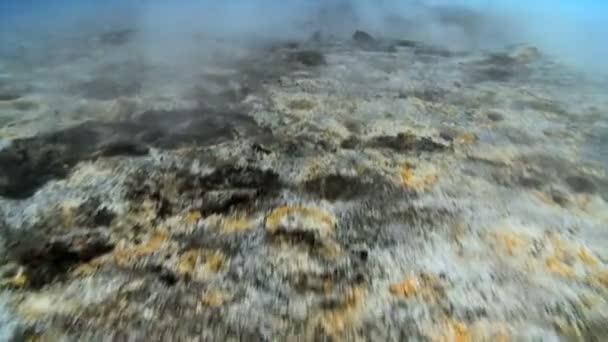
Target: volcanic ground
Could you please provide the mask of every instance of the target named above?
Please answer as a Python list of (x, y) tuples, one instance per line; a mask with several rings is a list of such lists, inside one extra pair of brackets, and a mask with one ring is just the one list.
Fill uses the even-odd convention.
[(3, 56), (0, 65), (0, 211), (1, 259), (0, 332), (16, 340), (57, 341), (61, 340), (112, 341), (418, 340), (443, 341), (602, 340), (608, 336), (608, 192), (608, 81), (571, 70), (532, 46), (520, 45), (493, 52), (451, 50), (418, 41), (375, 38), (360, 30), (350, 39), (315, 39), (278, 42), (252, 48), (213, 39), (213, 54), (200, 55), (200, 69), (140, 58), (131, 40), (137, 31), (119, 30), (60, 44), (43, 55)]

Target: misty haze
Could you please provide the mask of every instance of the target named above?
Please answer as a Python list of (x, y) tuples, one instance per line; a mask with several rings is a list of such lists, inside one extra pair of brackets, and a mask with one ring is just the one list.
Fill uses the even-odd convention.
[(264, 0), (131, 0), (29, 0), (0, 2), (0, 341), (531, 341), (608, 341), (608, 21), (608, 5), (600, 1)]

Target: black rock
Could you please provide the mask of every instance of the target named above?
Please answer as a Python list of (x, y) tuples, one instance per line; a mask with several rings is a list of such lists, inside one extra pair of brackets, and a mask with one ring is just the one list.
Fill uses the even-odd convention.
[(21, 95), (14, 93), (10, 93), (10, 92), (8, 93), (0, 93), (0, 101), (11, 101), (19, 99), (21, 96)]
[(504, 120), (504, 116), (500, 113), (496, 112), (491, 112), (487, 114), (488, 119), (492, 121), (497, 122)]
[(420, 46), (420, 43), (416, 41), (401, 39), (403, 40), (398, 40), (395, 44), (396, 46), (401, 47), (407, 47), (412, 48)]
[(98, 256), (111, 252), (115, 245), (109, 240), (109, 235), (105, 229), (82, 229), (80, 230), (72, 230), (63, 234), (19, 231), (5, 232), (5, 238), (10, 249), (8, 259), (23, 267), (28, 280), (28, 286), (37, 289), (56, 280), (60, 280), (72, 267), (89, 261)]
[(576, 193), (587, 193), (591, 194), (596, 192), (596, 186), (592, 179), (588, 177), (580, 175), (571, 175), (566, 178), (565, 181), (569, 188)]
[[(64, 178), (79, 161), (102, 157), (108, 157), (122, 155), (135, 156), (148, 154), (148, 146), (165, 149), (175, 149), (187, 146), (207, 146), (261, 132), (254, 120), (243, 114), (223, 111), (219, 112), (200, 108), (195, 110), (148, 111), (129, 121), (111, 123), (94, 121), (90, 121), (59, 131), (13, 141), (11, 145), (0, 151), (0, 195), (12, 198), (26, 198), (34, 194), (36, 190), (50, 180)], [(236, 136), (237, 127), (241, 135)]]
[(367, 32), (359, 30), (357, 30), (353, 35), (353, 39), (357, 44), (362, 45), (366, 45), (368, 46), (377, 44), (377, 40)]
[(327, 65), (326, 60), (324, 56), (321, 52), (313, 50), (304, 50), (300, 51), (293, 52), (288, 55), (288, 60), (293, 62), (297, 62), (302, 64), (306, 66), (314, 66)]

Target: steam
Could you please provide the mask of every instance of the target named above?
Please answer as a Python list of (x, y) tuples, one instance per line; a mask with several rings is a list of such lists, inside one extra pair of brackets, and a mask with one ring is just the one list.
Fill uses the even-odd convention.
[(558, 60), (587, 70), (608, 72), (608, 23), (608, 5), (601, 1), (549, 0), (526, 1), (522, 0), (502, 1), (474, 0), (293, 0), (289, 1), (269, 0), (234, 0), (230, 1), (200, 0), (85, 1), (65, 0), (51, 2), (30, 0), (0, 3), (0, 41), (17, 40), (18, 34), (43, 40), (50, 35), (73, 34), (96, 30), (129, 27), (142, 32), (143, 41), (152, 57), (163, 51), (175, 50), (188, 51), (193, 49), (187, 35), (196, 34), (236, 40), (247, 43), (269, 40), (299, 39), (310, 36), (314, 31), (321, 31), (326, 36), (347, 37), (356, 29), (362, 29), (381, 37), (415, 39), (459, 49), (498, 49), (512, 43), (526, 43), (536, 46)]

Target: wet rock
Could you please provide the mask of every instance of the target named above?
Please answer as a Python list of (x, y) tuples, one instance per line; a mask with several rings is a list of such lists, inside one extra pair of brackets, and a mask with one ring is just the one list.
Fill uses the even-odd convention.
[(304, 50), (300, 51), (292, 52), (288, 54), (288, 60), (292, 62), (296, 62), (304, 65), (312, 67), (319, 66), (327, 64), (326, 60), (324, 56), (321, 52), (314, 50)]

